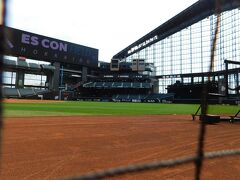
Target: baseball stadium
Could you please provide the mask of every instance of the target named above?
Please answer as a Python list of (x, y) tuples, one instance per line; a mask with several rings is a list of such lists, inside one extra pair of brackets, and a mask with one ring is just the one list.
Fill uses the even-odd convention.
[(199, 0), (162, 24), (117, 53), (108, 62), (100, 61), (98, 57), (99, 49), (62, 40), (2, 25), (0, 27), (1, 36), (2, 80), (2, 108), (3, 126), (1, 134), (1, 179), (101, 179), (105, 178), (122, 179), (240, 179), (240, 133), (239, 129), (240, 119), (240, 0)]

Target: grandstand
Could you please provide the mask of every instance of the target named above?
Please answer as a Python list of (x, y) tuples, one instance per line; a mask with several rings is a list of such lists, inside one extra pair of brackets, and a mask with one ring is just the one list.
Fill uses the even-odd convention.
[[(100, 66), (99, 74), (98, 78), (88, 79), (90, 80), (78, 87), (77, 91), (79, 92), (77, 99), (80, 100), (94, 100), (103, 101), (126, 102), (163, 102), (167, 100), (169, 101), (174, 99), (174, 93), (163, 94), (159, 94), (155, 85), (155, 81), (156, 81), (155, 77), (151, 75), (153, 69), (149, 68), (146, 68), (145, 69), (145, 64), (143, 60), (138, 62), (144, 64), (144, 69), (142, 66), (139, 70), (133, 67), (133, 63), (122, 62), (116, 61), (120, 64), (115, 65), (115, 67), (119, 67), (118, 70), (116, 68), (112, 69), (104, 63)], [(149, 64), (147, 64), (146, 67), (149, 67)]]
[(15, 98), (41, 98), (41, 95), (47, 94), (48, 92), (49, 91), (45, 90), (30, 88), (10, 88), (4, 87), (2, 90), (3, 97), (8, 98), (12, 97)]
[[(2, 89), (2, 93), (3, 97), (8, 98), (40, 98), (44, 95), (45, 96), (50, 93), (49, 88), (50, 90), (52, 85), (51, 82), (51, 78), (55, 69), (55, 67), (50, 65), (43, 64), (29, 63), (20, 59), (16, 61), (5, 58), (4, 60), (3, 58), (4, 71), (5, 69), (4, 74), (9, 74), (10, 77), (6, 78), (4, 82), (3, 81), (4, 86)], [(30, 74), (37, 76), (38, 76), (47, 80), (48, 78), (49, 83), (47, 82), (42, 83), (41, 79), (39, 85), (30, 85), (26, 83), (27, 79), (28, 78), (24, 77)], [(24, 72), (24, 75), (21, 73)]]

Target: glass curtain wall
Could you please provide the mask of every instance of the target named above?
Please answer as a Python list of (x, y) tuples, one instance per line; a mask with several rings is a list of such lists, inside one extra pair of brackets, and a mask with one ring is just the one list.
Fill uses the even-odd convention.
[[(166, 93), (166, 87), (181, 79), (174, 77), (167, 76), (170, 75), (176, 75), (192, 73), (200, 73), (209, 71), (211, 49), (211, 45), (213, 41), (215, 29), (215, 25), (217, 18), (214, 14), (170, 36), (126, 58), (126, 60), (130, 61), (135, 58), (143, 58), (148, 63), (153, 63), (156, 68), (156, 72), (154, 74), (158, 76), (164, 76), (164, 79), (159, 79), (159, 89), (160, 93)], [(220, 32), (218, 37), (217, 46), (215, 57), (214, 71), (220, 71), (225, 69), (224, 60), (240, 61), (240, 9), (234, 9), (234, 10), (223, 12), (221, 16)], [(229, 64), (229, 69), (238, 68), (240, 67), (239, 65)], [(192, 82), (190, 78), (183, 78), (184, 83)], [(234, 77), (229, 76), (229, 82), (234, 82)], [(194, 78), (194, 81), (201, 82), (201, 78)], [(235, 86), (230, 83), (230, 87)]]
[(2, 74), (3, 86), (6, 87), (15, 88), (16, 74), (16, 72), (8, 71), (3, 71)]

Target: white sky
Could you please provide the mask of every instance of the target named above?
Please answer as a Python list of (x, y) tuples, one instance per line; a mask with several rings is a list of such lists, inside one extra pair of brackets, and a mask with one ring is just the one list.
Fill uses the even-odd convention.
[(160, 25), (168, 20), (197, 1), (198, 0), (115, 0), (8, 0), (7, 25), (11, 27), (54, 38), (99, 49), (99, 60), (110, 62), (112, 56)]

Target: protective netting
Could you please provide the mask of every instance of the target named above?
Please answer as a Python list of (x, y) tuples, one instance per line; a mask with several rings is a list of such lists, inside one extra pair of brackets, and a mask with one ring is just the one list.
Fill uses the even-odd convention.
[(200, 125), (199, 129), (198, 144), (197, 149), (196, 156), (191, 156), (168, 160), (151, 162), (142, 164), (137, 164), (124, 167), (113, 168), (103, 171), (90, 173), (82, 176), (69, 178), (71, 180), (89, 180), (106, 178), (129, 173), (138, 172), (156, 169), (167, 167), (171, 167), (179, 165), (193, 162), (195, 165), (195, 180), (199, 180), (201, 176), (202, 165), (203, 159), (210, 159), (223, 157), (233, 155), (240, 155), (240, 149), (233, 150), (229, 149), (230, 150), (219, 151), (207, 153), (204, 152), (204, 147), (206, 128), (206, 120), (208, 112), (208, 88), (207, 86), (211, 79), (210, 73), (214, 71), (214, 60), (217, 43), (219, 32), (220, 25), (221, 7), (221, 0), (216, 0), (216, 7), (215, 11), (217, 18), (215, 26), (214, 38), (212, 43), (211, 50), (211, 58), (209, 67), (209, 71), (208, 80), (203, 86), (202, 98), (200, 107), (201, 111), (200, 115), (201, 117)]

